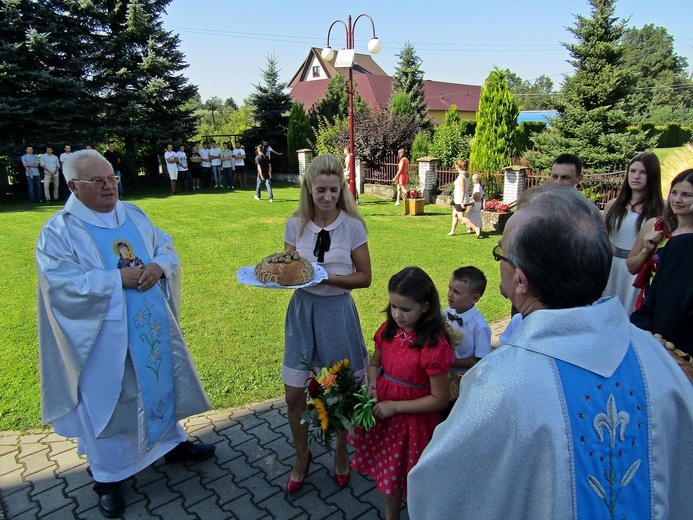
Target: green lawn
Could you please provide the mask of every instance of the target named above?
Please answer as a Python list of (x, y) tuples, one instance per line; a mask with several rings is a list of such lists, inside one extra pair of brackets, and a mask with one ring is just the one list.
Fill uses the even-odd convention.
[(673, 151), (681, 149), (683, 147), (673, 147), (669, 148), (656, 148), (651, 151), (658, 157), (660, 163), (664, 162), (664, 161), (668, 155), (672, 153)]
[[(193, 195), (165, 196), (165, 186), (127, 199), (143, 208), (158, 226), (173, 236), (183, 264), (182, 327), (202, 380), (214, 408), (238, 406), (282, 395), (280, 368), (282, 356), (284, 314), (291, 292), (287, 290), (269, 290), (240, 285), (235, 279), (238, 267), (256, 264), (263, 256), (283, 249), (283, 232), (285, 221), (296, 210), (299, 191), (297, 186), (277, 182), (274, 204), (269, 204), (264, 193), (262, 202), (254, 201), (252, 191), (207, 190)], [(505, 317), (510, 305), (498, 293), (499, 273), (490, 253), (499, 238), (493, 235), (479, 241), (472, 235), (446, 236), (450, 223), (450, 208), (428, 205), (423, 216), (404, 216), (402, 207), (394, 207), (392, 202), (365, 195), (361, 199), (360, 210), (367, 223), (373, 271), (373, 283), (370, 288), (353, 291), (367, 343), (372, 349), (371, 337), (383, 319), (382, 311), (388, 300), (386, 288), (389, 277), (407, 265), (419, 265), (432, 276), (444, 300), (450, 273), (461, 265), (476, 265), (488, 276), (488, 290), (478, 305), (489, 322)], [(3, 339), (0, 345), (0, 430), (23, 430), (39, 426), (39, 386), (38, 382), (34, 247), (42, 224), (61, 207), (53, 205), (36, 206), (4, 200), (0, 209), (0, 252), (4, 259), (0, 279), (3, 307), (0, 317), (0, 329)]]

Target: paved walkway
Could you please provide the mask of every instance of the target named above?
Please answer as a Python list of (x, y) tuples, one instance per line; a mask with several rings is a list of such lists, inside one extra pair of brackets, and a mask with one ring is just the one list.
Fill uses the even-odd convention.
[[(352, 470), (349, 486), (341, 490), (331, 478), (333, 467), (332, 456), (313, 444), (314, 459), (304, 487), (295, 495), (287, 495), (284, 490), (294, 459), (285, 403), (280, 398), (239, 409), (214, 411), (185, 420), (184, 426), (192, 438), (217, 445), (216, 458), (194, 464), (165, 464), (163, 459), (124, 482), (122, 488), (127, 506), (124, 518), (159, 518), (163, 520), (196, 519), (204, 520), (227, 519), (249, 520), (260, 519), (384, 519), (384, 502), (373, 481)], [(14, 432), (0, 432), (0, 520), (57, 519), (100, 519), (96, 495), (92, 489), (92, 480), (87, 471), (87, 460), (77, 455), (76, 442), (46, 430), (21, 434)], [(503, 320), (492, 325), (494, 342), (509, 320)], [(401, 518), (408, 520), (406, 509)]]

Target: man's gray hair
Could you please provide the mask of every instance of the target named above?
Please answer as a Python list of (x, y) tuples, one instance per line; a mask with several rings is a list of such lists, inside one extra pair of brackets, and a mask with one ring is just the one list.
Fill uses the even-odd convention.
[(107, 164), (112, 172), (112, 166), (98, 151), (91, 149), (85, 149), (69, 154), (64, 161), (62, 170), (66, 181), (71, 181), (79, 179), (79, 173), (84, 171), (88, 167), (88, 163), (92, 163), (95, 161), (102, 161)]
[(569, 308), (588, 305), (600, 298), (609, 278), (612, 256), (612, 247), (600, 213), (595, 204), (571, 187), (556, 183), (546, 183), (528, 191), (519, 210), (525, 217), (509, 238), (507, 255), (510, 261), (525, 273), (536, 296), (547, 308)]

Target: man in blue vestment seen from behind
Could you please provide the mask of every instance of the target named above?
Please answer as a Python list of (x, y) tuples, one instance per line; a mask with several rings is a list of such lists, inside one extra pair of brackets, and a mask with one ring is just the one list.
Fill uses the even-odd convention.
[(649, 334), (633, 326), (617, 297), (599, 299), (608, 279), (612, 257), (610, 242), (598, 208), (573, 188), (554, 182), (530, 190), (517, 212), (511, 217), (493, 254), (500, 266), (501, 290), (522, 314), (523, 321), (502, 346), (475, 365), (461, 381), (459, 398), (447, 420), (440, 425), (408, 478), (408, 507), (411, 520), (432, 519), (678, 519), (691, 518), (690, 490), (693, 479), (693, 451), (690, 446), (693, 429), (693, 386), (662, 345)]

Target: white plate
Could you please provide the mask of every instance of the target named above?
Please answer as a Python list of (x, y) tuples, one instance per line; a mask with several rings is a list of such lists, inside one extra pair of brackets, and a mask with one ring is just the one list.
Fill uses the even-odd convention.
[(253, 286), (274, 289), (296, 289), (308, 287), (318, 284), (329, 277), (324, 268), (316, 263), (312, 262), (312, 265), (314, 269), (314, 276), (312, 280), (304, 284), (291, 286), (282, 286), (275, 282), (265, 283), (260, 282), (255, 276), (254, 273), (255, 266), (247, 266), (239, 268), (237, 275), (238, 281), (243, 284)]

